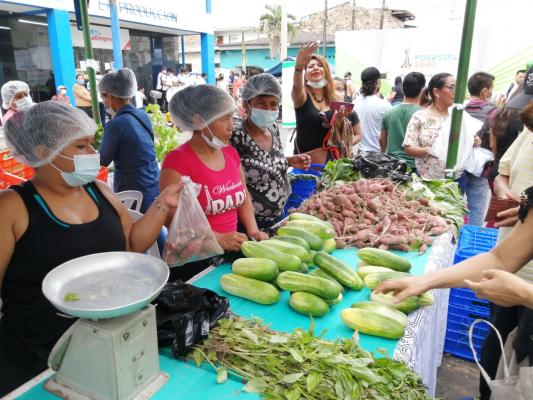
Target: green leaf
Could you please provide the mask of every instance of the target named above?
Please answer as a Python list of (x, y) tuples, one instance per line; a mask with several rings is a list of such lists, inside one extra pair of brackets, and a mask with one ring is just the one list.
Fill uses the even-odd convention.
[(294, 374), (285, 375), (282, 379), (283, 382), (291, 384), (296, 382), (305, 374), (303, 373), (292, 373)]
[(195, 362), (196, 366), (199, 367), (201, 366), (204, 359), (204, 357), (202, 353), (199, 349), (195, 349), (193, 352), (192, 357)]
[(409, 251), (418, 252), (420, 249), (423, 243), (423, 240), (419, 239), (418, 239), (414, 241), (409, 248)]
[(343, 399), (345, 394), (344, 391), (342, 383), (339, 381), (338, 380), (335, 384), (335, 392), (337, 396), (338, 399)]
[(243, 329), (242, 332), (242, 333), (256, 344), (258, 345), (259, 343), (258, 336), (254, 333), (247, 329)]
[(311, 336), (314, 335), (315, 327), (316, 325), (313, 317), (311, 315), (310, 317), (311, 319), (310, 324), (309, 333)]
[(80, 299), (79, 295), (77, 293), (69, 292), (70, 293), (66, 293), (64, 297), (64, 301), (67, 302), (79, 301)]
[(263, 393), (267, 388), (267, 384), (262, 380), (257, 378), (249, 380), (245, 386), (244, 386), (242, 390), (246, 392), (253, 393)]
[(287, 343), (289, 339), (285, 336), (277, 335), (272, 335), (269, 340), (270, 342), (271, 343), (276, 344), (280, 344)]
[(357, 358), (351, 357), (348, 355), (335, 355), (330, 361), (331, 363), (338, 364), (343, 364), (358, 368), (366, 367), (367, 366), (373, 362), (373, 360), (368, 358)]
[(297, 386), (296, 388), (290, 389), (286, 389), (284, 393), (285, 396), (287, 400), (300, 400), (301, 394), (301, 392), (299, 388)]
[(315, 371), (311, 371), (307, 377), (306, 380), (306, 384), (308, 392), (312, 392), (320, 383), (322, 379), (322, 374), (319, 372)]
[(221, 367), (217, 369), (217, 383), (220, 384), (225, 383), (227, 380), (228, 376), (227, 371), (225, 367)]
[(290, 354), (291, 354), (295, 361), (300, 363), (304, 361), (303, 357), (302, 357), (298, 351), (292, 348), (289, 348), (288, 350)]

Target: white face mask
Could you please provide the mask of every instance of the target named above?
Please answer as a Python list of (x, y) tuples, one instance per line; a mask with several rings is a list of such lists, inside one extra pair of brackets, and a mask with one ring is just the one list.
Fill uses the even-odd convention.
[(207, 128), (212, 136), (212, 138), (208, 138), (202, 131), (202, 137), (207, 144), (212, 148), (217, 150), (220, 149), (224, 148), (228, 146), (228, 143), (225, 143), (214, 135), (211, 131), (209, 127), (207, 127)]
[(111, 105), (107, 106), (105, 105), (105, 101), (104, 103), (104, 107), (106, 112), (113, 117), (116, 115), (116, 111), (112, 109)]
[(16, 101), (15, 100), (16, 110), (19, 111), (24, 111), (28, 109), (34, 105), (34, 104), (30, 95), (28, 95), (23, 98)]
[(327, 80), (324, 78), (321, 79), (321, 80), (317, 82), (313, 82), (308, 80), (307, 83), (309, 86), (315, 89), (320, 89), (326, 86), (327, 84)]
[(74, 187), (85, 185), (95, 180), (100, 170), (100, 156), (99, 152), (94, 154), (73, 155), (73, 158), (67, 157), (60, 154), (58, 155), (64, 158), (74, 161), (74, 172), (66, 172), (62, 171), (52, 163), (51, 164), (55, 169), (59, 171), (62, 177), (69, 186)]
[(276, 110), (266, 110), (255, 108), (251, 108), (251, 112), (250, 117), (251, 121), (258, 127), (262, 129), (266, 129), (273, 126), (277, 119), (279, 112)]
[(66, 95), (67, 92), (66, 89), (61, 89), (60, 92), (61, 95)]

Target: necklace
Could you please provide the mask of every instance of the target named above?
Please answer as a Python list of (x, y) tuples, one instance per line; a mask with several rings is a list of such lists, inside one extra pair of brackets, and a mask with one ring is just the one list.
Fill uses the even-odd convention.
[(312, 91), (310, 92), (314, 100), (318, 103), (322, 103), (324, 101), (324, 97), (323, 95), (321, 99), (318, 99)]

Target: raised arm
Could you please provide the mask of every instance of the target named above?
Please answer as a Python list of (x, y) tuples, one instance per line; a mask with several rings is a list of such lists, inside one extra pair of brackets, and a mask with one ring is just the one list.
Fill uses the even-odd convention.
[(309, 61), (310, 57), (315, 51), (318, 47), (317, 42), (309, 42), (302, 47), (299, 52), (295, 63), (295, 67), (293, 79), (293, 86), (292, 90), (291, 95), (295, 108), (302, 106), (305, 102), (307, 98), (307, 94), (305, 90), (304, 83), (305, 69)]

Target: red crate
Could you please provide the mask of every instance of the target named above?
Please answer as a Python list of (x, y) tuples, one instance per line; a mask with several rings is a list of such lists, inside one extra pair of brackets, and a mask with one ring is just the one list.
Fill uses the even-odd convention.
[(7, 189), (9, 186), (18, 184), (22, 183), (27, 180), (16, 175), (11, 174), (0, 169), (0, 189)]

